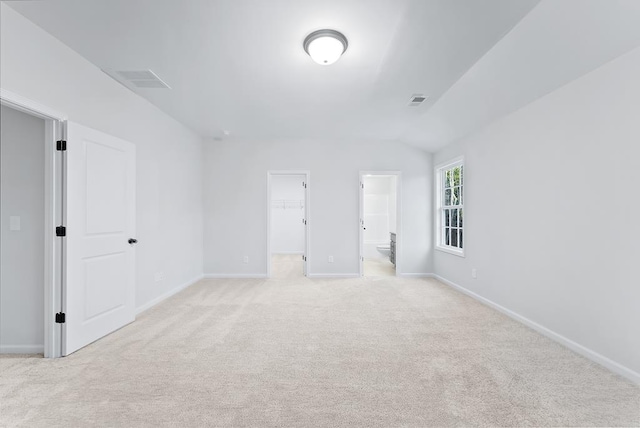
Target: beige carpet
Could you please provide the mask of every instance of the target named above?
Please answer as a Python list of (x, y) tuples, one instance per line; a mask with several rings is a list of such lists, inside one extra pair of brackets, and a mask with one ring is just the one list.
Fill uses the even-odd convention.
[(364, 276), (369, 277), (388, 277), (396, 275), (395, 267), (389, 260), (381, 259), (365, 259), (363, 265), (363, 272)]
[(363, 279), (339, 280), (207, 280), (193, 286), (141, 315), (136, 322), (64, 359), (50, 360), (31, 358), (0, 358), (0, 425), (33, 427), (144, 426), (312, 427), (491, 426), (640, 426), (640, 388), (498, 313), (431, 279)]
[(302, 255), (282, 254), (274, 254), (272, 257), (272, 266), (271, 277), (274, 279), (303, 279), (304, 275)]

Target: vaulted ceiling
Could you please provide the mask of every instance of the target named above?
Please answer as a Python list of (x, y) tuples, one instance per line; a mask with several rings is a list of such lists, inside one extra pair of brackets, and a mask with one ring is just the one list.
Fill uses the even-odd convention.
[[(6, 3), (62, 41), (103, 70), (154, 70), (172, 89), (134, 89), (140, 95), (205, 137), (223, 138), (223, 130), (228, 130), (231, 138), (262, 139), (285, 138), (358, 139), (391, 140), (404, 142), (433, 151), (524, 105), (640, 44), (640, 0), (315, 0), (54, 0)], [(349, 40), (349, 49), (337, 63), (327, 67), (314, 64), (301, 47), (303, 39), (313, 30), (329, 27), (343, 32)], [(420, 93), (430, 97), (421, 107), (408, 107), (410, 95)]]

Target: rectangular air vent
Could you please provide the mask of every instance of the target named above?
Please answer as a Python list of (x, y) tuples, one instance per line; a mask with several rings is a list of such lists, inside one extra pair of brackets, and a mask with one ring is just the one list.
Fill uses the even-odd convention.
[(131, 80), (130, 82), (135, 86), (141, 88), (170, 88), (163, 81), (159, 80)]
[(413, 94), (410, 100), (409, 106), (418, 106), (422, 104), (428, 97), (424, 95), (420, 94)]
[(161, 79), (151, 70), (118, 70), (104, 69), (103, 71), (122, 84), (131, 89), (133, 88), (154, 89), (171, 89), (169, 85)]
[(116, 71), (120, 76), (126, 80), (154, 80), (158, 79), (157, 75), (150, 70), (143, 70), (139, 71)]

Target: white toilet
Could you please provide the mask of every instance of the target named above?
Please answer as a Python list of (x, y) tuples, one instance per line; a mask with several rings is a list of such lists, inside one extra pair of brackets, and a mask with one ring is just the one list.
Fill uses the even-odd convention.
[(389, 257), (391, 252), (390, 248), (390, 244), (384, 244), (376, 246), (377, 251), (384, 255), (388, 258)]

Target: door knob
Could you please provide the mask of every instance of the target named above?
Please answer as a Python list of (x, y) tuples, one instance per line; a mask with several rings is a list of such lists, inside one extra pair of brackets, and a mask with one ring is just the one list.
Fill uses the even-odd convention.
[(129, 244), (136, 244), (138, 242), (137, 239), (131, 238), (128, 241)]

